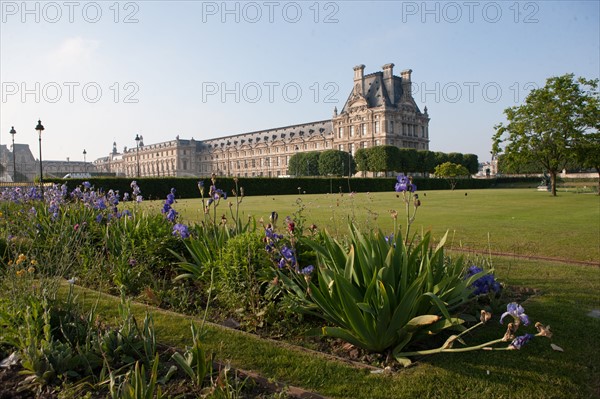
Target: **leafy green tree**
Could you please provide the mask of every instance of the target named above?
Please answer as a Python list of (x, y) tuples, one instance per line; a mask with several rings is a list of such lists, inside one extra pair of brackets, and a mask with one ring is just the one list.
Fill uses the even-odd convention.
[(504, 174), (534, 174), (539, 175), (541, 171), (538, 163), (533, 161), (526, 162), (522, 162), (519, 164), (513, 164), (506, 162), (505, 158), (505, 154), (500, 154), (498, 157), (498, 172)]
[(369, 171), (368, 166), (368, 149), (363, 148), (359, 148), (355, 153), (354, 158), (357, 166), (357, 170), (362, 172), (366, 172)]
[(508, 164), (520, 164), (534, 161), (550, 173), (552, 195), (556, 196), (556, 175), (576, 158), (576, 144), (589, 134), (598, 132), (600, 116), (600, 104), (598, 92), (598, 79), (588, 80), (582, 77), (575, 79), (573, 73), (547, 79), (545, 86), (531, 91), (522, 105), (505, 109), (507, 124), (501, 123), (494, 127), (496, 131), (493, 137), (493, 152), (497, 154), (504, 152)]
[(433, 174), (434, 172), (435, 166), (440, 165), (446, 162), (449, 162), (448, 154), (447, 154), (443, 152), (435, 152), (435, 164), (431, 171)]
[(418, 167), (418, 155), (417, 150), (409, 148), (403, 148), (399, 149), (398, 168), (395, 170), (407, 173), (412, 173), (417, 171)]
[(303, 176), (302, 169), (302, 164), (306, 165), (306, 162), (304, 160), (304, 153), (298, 153), (291, 156), (288, 163), (288, 175), (297, 176)]
[(319, 174), (325, 176), (330, 175), (347, 176), (349, 167), (348, 165), (349, 157), (352, 164), (350, 167), (352, 174), (356, 173), (356, 166), (350, 154), (346, 152), (337, 150), (324, 150), (319, 157), (318, 166)]
[(452, 190), (454, 190), (456, 186), (458, 179), (462, 177), (468, 177), (470, 174), (468, 170), (465, 166), (449, 162), (444, 163), (436, 166), (434, 172), (435, 176), (444, 178), (448, 181), (450, 185)]
[(462, 153), (452, 152), (447, 154), (448, 157), (447, 160), (449, 162), (460, 165), (464, 165), (464, 158)]
[(427, 150), (421, 150), (416, 152), (418, 157), (417, 162), (417, 171), (424, 174), (429, 173), (433, 173), (434, 169), (436, 165), (436, 160), (435, 153), (431, 151)]
[(387, 176), (387, 171), (395, 171), (399, 170), (400, 149), (397, 146), (385, 145), (383, 146), (379, 146), (371, 147), (367, 153), (368, 157), (368, 166), (370, 171), (375, 172), (385, 172)]
[(310, 151), (312, 152), (305, 153), (305, 157), (307, 174), (309, 176), (318, 176), (320, 175), (319, 168), (319, 161), (320, 155), (321, 153), (317, 151)]
[(474, 154), (464, 154), (463, 156), (463, 160), (462, 165), (466, 167), (470, 173), (471, 175), (475, 174), (479, 171), (479, 167), (478, 156)]
[(600, 195), (600, 133), (594, 133), (585, 135), (579, 140), (575, 146), (576, 158), (580, 165), (584, 168), (594, 169), (599, 174), (598, 187), (598, 195)]

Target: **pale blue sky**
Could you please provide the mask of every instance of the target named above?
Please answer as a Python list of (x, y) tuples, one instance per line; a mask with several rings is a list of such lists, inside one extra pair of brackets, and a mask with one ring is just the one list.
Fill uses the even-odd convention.
[(383, 64), (394, 63), (396, 76), (404, 69), (412, 68), (416, 102), (422, 108), (427, 105), (430, 117), (430, 148), (434, 151), (476, 153), (481, 161), (489, 160), (494, 125), (502, 121), (504, 108), (520, 104), (530, 88), (543, 85), (547, 77), (571, 73), (593, 79), (600, 75), (600, 10), (598, 1), (499, 1), (495, 2), (349, 1), (166, 2), (162, 1), (104, 2), (28, 2), (25, 10), (21, 1), (1, 1), (0, 74), (2, 89), (0, 116), (0, 143), (9, 143), (11, 125), (17, 130), (16, 142), (29, 144), (34, 154), (38, 151), (37, 134), (34, 129), (39, 117), (46, 128), (43, 137), (43, 159), (83, 160), (82, 151), (86, 149), (88, 162), (109, 153), (115, 140), (119, 149), (135, 146), (135, 134), (142, 134), (146, 144), (169, 140), (175, 137), (204, 139), (330, 118), (335, 105), (340, 111), (352, 87), (354, 65), (366, 64), (365, 73), (380, 71)]

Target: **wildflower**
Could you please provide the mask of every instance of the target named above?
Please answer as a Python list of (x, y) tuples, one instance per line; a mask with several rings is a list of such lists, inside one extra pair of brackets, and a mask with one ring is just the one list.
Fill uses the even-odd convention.
[(513, 323), (509, 323), (507, 326), (507, 332), (506, 330), (504, 337), (503, 335), (502, 341), (506, 342), (511, 340), (514, 339), (514, 333), (516, 332), (518, 325), (516, 328), (515, 325)]
[(102, 221), (103, 217), (103, 215), (102, 214), (98, 214), (95, 219), (97, 223), (100, 223)]
[(314, 267), (313, 265), (309, 265), (302, 269), (301, 269), (299, 273), (305, 275), (309, 275), (314, 271)]
[(398, 212), (395, 210), (389, 210), (390, 214), (391, 217), (395, 220), (396, 220), (398, 216)]
[(75, 284), (78, 279), (77, 277), (72, 277), (71, 279), (67, 280), (68, 283), (72, 285)]
[(174, 222), (176, 218), (177, 214), (177, 212), (173, 209), (171, 208), (168, 212), (166, 216), (167, 220), (171, 221), (169, 222)]
[(532, 334), (525, 334), (525, 335), (515, 338), (508, 347), (508, 349), (514, 350), (518, 350), (520, 349), (534, 337), (534, 335)]
[(483, 323), (485, 323), (491, 319), (492, 315), (491, 313), (484, 310), (481, 310), (480, 317), (480, 321)]
[(397, 177), (397, 182), (395, 186), (395, 191), (398, 192), (415, 192), (417, 189), (416, 185), (412, 184), (412, 178), (408, 177), (403, 174), (399, 174)]
[(38, 264), (37, 260), (33, 259), (30, 261), (30, 264), (34, 266)]
[(87, 181), (83, 182), (82, 184), (84, 188), (89, 190), (90, 188), (91, 190), (91, 183), (90, 183)]
[(544, 336), (550, 338), (552, 337), (552, 333), (548, 324), (548, 326), (544, 326), (542, 323), (538, 322), (535, 325), (536, 329), (538, 330), (538, 334), (535, 335), (540, 336)]
[(512, 316), (515, 321), (515, 323), (517, 326), (522, 322), (525, 326), (529, 325), (529, 320), (528, 316), (524, 312), (524, 308), (516, 303), (512, 302), (507, 305), (507, 311), (501, 315), (500, 322), (502, 323), (504, 318), (507, 316)]
[[(475, 288), (473, 294), (477, 296), (490, 293), (499, 293), (503, 287), (495, 279), (495, 278), (492, 274), (488, 274), (479, 278), (472, 283), (470, 287)], [(467, 271), (465, 278), (466, 279), (479, 273), (483, 272), (484, 270), (478, 266), (472, 265)]]
[(20, 254), (17, 259), (15, 263), (17, 265), (18, 265), (26, 261), (27, 257), (23, 254)]
[(74, 231), (77, 231), (79, 228), (79, 224), (75, 224), (74, 227)]
[(190, 237), (190, 234), (187, 225), (179, 223), (178, 223), (173, 226), (173, 230), (172, 235), (177, 235), (183, 239)]
[(28, 273), (33, 274), (35, 272), (35, 268), (32, 266), (30, 266), (27, 270)]
[(25, 270), (23, 269), (21, 269), (16, 272), (16, 276), (19, 277), (23, 276), (25, 274)]

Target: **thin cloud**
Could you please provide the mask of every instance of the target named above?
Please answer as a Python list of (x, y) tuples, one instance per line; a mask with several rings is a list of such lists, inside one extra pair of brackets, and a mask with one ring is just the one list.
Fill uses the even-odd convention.
[(87, 66), (91, 64), (94, 58), (95, 53), (100, 44), (101, 41), (85, 39), (80, 37), (72, 37), (64, 40), (56, 50), (50, 53), (49, 60), (51, 64), (58, 68), (68, 68), (76, 66)]

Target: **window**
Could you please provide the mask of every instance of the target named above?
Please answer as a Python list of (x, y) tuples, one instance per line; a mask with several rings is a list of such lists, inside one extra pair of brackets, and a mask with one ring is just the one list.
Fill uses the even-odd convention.
[(355, 132), (355, 128), (354, 126), (350, 126), (350, 137), (353, 137)]
[(365, 136), (366, 134), (366, 125), (367, 124), (363, 123), (361, 125), (361, 132), (362, 136)]
[(342, 144), (339, 145), (339, 150), (342, 151), (344, 151), (344, 145)]
[(338, 132), (338, 138), (342, 138), (344, 133), (344, 129), (343, 127), (339, 127)]
[(368, 142), (365, 141), (361, 142), (361, 148), (367, 148), (367, 143)]
[(375, 121), (377, 122), (374, 122), (374, 134), (379, 134), (380, 131), (379, 126), (379, 121)]
[(352, 144), (349, 144), (349, 149), (351, 154), (354, 155), (354, 150), (355, 148), (354, 143), (350, 143)]

